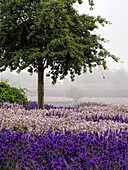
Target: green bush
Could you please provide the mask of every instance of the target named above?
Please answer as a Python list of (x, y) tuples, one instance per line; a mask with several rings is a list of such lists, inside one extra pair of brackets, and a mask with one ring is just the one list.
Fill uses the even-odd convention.
[(19, 103), (28, 104), (28, 100), (23, 89), (19, 88), (21, 89), (19, 89), (15, 87), (11, 87), (8, 83), (7, 85), (7, 81), (3, 82), (5, 81), (1, 81), (0, 84), (0, 102), (5, 103), (3, 102), (15, 103)]

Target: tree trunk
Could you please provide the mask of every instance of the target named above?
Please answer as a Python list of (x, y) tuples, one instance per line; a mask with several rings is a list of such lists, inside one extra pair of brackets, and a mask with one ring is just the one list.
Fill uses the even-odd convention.
[(44, 107), (44, 68), (39, 66), (42, 66), (40, 65), (39, 64), (38, 73), (38, 109), (43, 109)]

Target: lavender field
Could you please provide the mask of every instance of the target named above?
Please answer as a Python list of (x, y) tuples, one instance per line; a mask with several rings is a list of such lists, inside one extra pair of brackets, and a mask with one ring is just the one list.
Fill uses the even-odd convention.
[(37, 103), (29, 101), (29, 105), (22, 105), (5, 103), (0, 105), (0, 169), (6, 169), (49, 170), (87, 170), (127, 170), (128, 164), (128, 105), (114, 105), (102, 106), (94, 105), (79, 107), (57, 107), (46, 105), (44, 109), (37, 109)]

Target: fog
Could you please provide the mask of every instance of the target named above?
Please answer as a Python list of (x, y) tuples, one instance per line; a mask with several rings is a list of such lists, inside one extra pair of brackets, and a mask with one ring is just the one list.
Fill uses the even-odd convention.
[[(87, 100), (89, 103), (91, 99), (92, 100), (96, 99), (97, 102), (97, 98), (108, 98), (108, 100), (115, 98), (124, 98), (128, 99), (128, 71), (122, 68), (118, 70), (111, 70), (103, 71), (103, 70), (99, 68), (95, 68), (92, 73), (80, 74), (82, 75), (78, 76), (76, 74), (75, 81), (71, 83), (70, 76), (69, 74), (63, 81), (58, 80), (55, 86), (51, 84), (51, 80), (49, 77), (45, 77), (45, 103), (63, 105), (61, 104), (66, 105), (70, 103), (70, 105), (71, 105)], [(0, 73), (0, 81), (3, 81), (8, 80), (8, 84), (15, 87), (20, 88), (25, 88), (26, 94), (29, 100), (36, 101), (37, 101), (37, 74), (34, 73), (31, 77), (28, 72), (26, 72), (22, 71), (19, 75), (15, 72), (10, 72), (8, 69), (7, 71)]]

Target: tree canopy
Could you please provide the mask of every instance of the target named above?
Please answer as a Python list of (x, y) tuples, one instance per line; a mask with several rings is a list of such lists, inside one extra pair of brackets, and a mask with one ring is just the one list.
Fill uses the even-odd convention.
[[(50, 70), (47, 75), (49, 75), (52, 79), (52, 83), (55, 84), (58, 78), (64, 79), (68, 72), (70, 73), (72, 82), (74, 79), (76, 74), (80, 75), (82, 71), (87, 73), (87, 67), (91, 73), (93, 67), (100, 65), (105, 69), (107, 68), (106, 59), (108, 57), (110, 57), (116, 61), (119, 59), (106, 50), (101, 42), (105, 42), (105, 39), (95, 34), (93, 30), (98, 29), (99, 23), (103, 26), (110, 23), (100, 16), (95, 17), (84, 14), (80, 15), (76, 9), (74, 9), (73, 5), (75, 2), (82, 3), (82, 0), (10, 0), (12, 1), (4, 0), (0, 0), (0, 66), (0, 72), (5, 71), (9, 67), (11, 71), (16, 70), (19, 72), (27, 67), (29, 73), (38, 72), (38, 82), (40, 91), (41, 95), (45, 95), (41, 91), (43, 91), (43, 87), (41, 87), (43, 82), (43, 73), (46, 68), (50, 67)], [(93, 1), (89, 0), (90, 5), (93, 6)]]

